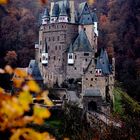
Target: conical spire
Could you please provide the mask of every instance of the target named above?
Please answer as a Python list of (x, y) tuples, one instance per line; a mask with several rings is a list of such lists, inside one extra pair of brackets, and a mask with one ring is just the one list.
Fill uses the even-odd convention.
[(68, 53), (73, 53), (73, 47), (71, 43), (68, 51)]
[(42, 18), (46, 18), (50, 17), (49, 12), (47, 7), (46, 7), (43, 15)]
[(52, 10), (52, 15), (50, 16), (54, 17), (58, 17), (59, 13), (59, 5), (56, 3), (55, 2)]
[(106, 51), (106, 50), (101, 49), (101, 52), (99, 58), (97, 60), (96, 68), (99, 69), (101, 68), (104, 75), (105, 74), (110, 74), (110, 66), (107, 52)]
[(60, 13), (60, 16), (67, 16), (66, 8), (64, 4), (64, 2), (63, 2)]
[(78, 51), (91, 52), (93, 51), (91, 47), (91, 45), (85, 32), (83, 28), (80, 32), (73, 45), (74, 51)]

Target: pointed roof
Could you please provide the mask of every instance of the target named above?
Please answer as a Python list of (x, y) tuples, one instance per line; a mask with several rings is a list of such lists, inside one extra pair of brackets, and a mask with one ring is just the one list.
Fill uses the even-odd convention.
[(92, 16), (89, 8), (87, 2), (84, 2), (80, 4), (79, 7), (79, 23), (82, 24), (92, 24), (93, 22)]
[(111, 73), (109, 59), (108, 60), (108, 55), (105, 49), (104, 51), (102, 48), (100, 55), (97, 59), (96, 68), (98, 69), (102, 69), (102, 73), (105, 74), (110, 74)]
[(66, 8), (64, 4), (64, 2), (61, 7), (60, 16), (67, 16)]
[(39, 64), (35, 61), (37, 60), (31, 60), (28, 67), (28, 74), (32, 75), (32, 76), (36, 81), (39, 80), (43, 80), (43, 79), (40, 72), (38, 65)]
[(101, 93), (99, 89), (97, 88), (89, 88), (85, 90), (85, 92), (84, 96), (89, 97), (101, 97)]
[(47, 7), (46, 7), (43, 15), (42, 18), (50, 17), (49, 12)]
[(73, 47), (71, 43), (70, 46), (68, 49), (68, 53), (73, 53)]
[(91, 52), (93, 51), (90, 43), (86, 34), (84, 30), (82, 29), (79, 34), (75, 41), (74, 40), (73, 47), (74, 51), (78, 51)]
[(54, 17), (58, 17), (59, 15), (59, 5), (56, 3), (55, 2), (52, 10), (52, 15), (50, 16)]
[(97, 14), (94, 12), (91, 13), (93, 21), (94, 22), (98, 22)]
[(88, 2), (83, 2), (79, 4), (79, 14), (81, 15), (83, 11), (85, 6), (87, 3)]

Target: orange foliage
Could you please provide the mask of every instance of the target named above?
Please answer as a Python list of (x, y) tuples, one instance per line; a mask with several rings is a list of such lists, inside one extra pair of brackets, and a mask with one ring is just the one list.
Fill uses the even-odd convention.
[[(12, 134), (10, 140), (19, 140), (21, 136), (26, 140), (54, 140), (47, 132), (45, 133), (39, 133), (33, 130), (34, 129), (26, 128), (26, 124), (31, 123), (41, 124), (45, 121), (43, 120), (49, 118), (51, 114), (47, 108), (43, 108), (39, 105), (37, 104), (32, 107), (33, 111), (33, 114), (31, 115), (24, 115), (31, 110), (31, 106), (30, 106), (33, 100), (33, 98), (30, 92), (33, 92), (37, 94), (42, 92), (44, 95), (44, 91), (43, 93), (40, 88), (34, 80), (33, 82), (33, 78), (31, 81), (26, 81), (26, 80), (28, 77), (28, 75), (24, 72), (20, 70), (13, 70), (10, 66), (6, 66), (4, 70), (1, 69), (0, 72), (5, 73), (7, 73), (11, 75), (14, 73), (17, 73), (15, 74), (21, 78), (18, 79), (22, 79), (20, 84), (17, 87), (19, 88), (20, 86), (20, 90), (18, 96), (11, 96), (5, 93), (4, 89), (0, 88), (0, 132), (5, 132), (3, 131), (9, 130)], [(46, 105), (50, 105), (51, 101), (46, 96)], [(18, 82), (13, 79), (13, 80), (13, 83)], [(31, 78), (32, 77), (28, 78), (31, 79)], [(14, 84), (17, 85), (17, 84), (18, 83)]]

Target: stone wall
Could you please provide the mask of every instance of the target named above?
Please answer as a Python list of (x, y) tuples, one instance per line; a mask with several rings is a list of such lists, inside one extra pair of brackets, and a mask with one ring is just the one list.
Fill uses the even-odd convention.
[(41, 58), (41, 54), (45, 47), (45, 40), (47, 41), (48, 49), (48, 64), (47, 66), (43, 66), (40, 61), (40, 69), (42, 72), (44, 78), (44, 82), (49, 84), (51, 86), (56, 83), (56, 81), (60, 84), (63, 82), (64, 78), (66, 75), (67, 57), (67, 49), (78, 33), (78, 27), (76, 24), (64, 23), (56, 23), (52, 24), (48, 24), (44, 26), (42, 26), (42, 30), (40, 31), (40, 35), (39, 39), (41, 43), (39, 51), (40, 51), (40, 60)]
[(68, 79), (73, 78), (75, 79), (80, 78), (82, 77), (84, 69), (87, 68), (87, 67), (91, 60), (93, 53), (91, 52), (74, 52), (74, 64), (72, 65), (68, 65), (67, 63), (67, 77)]

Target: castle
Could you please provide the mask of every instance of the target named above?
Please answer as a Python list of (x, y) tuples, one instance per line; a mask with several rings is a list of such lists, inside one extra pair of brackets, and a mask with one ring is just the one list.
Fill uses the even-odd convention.
[(42, 19), (41, 24), (39, 30), (39, 41), (35, 44), (36, 56), (36, 60), (38, 64), (41, 74), (43, 78), (43, 83), (52, 88), (56, 82), (61, 87), (62, 83), (70, 79), (81, 79), (81, 88), (82, 86), (81, 95), (86, 98), (83, 99), (89, 100), (94, 99), (91, 97), (98, 97), (94, 100), (99, 100), (100, 103), (100, 96), (104, 101), (113, 97), (112, 93), (114, 85), (115, 67), (115, 61), (113, 57), (111, 63), (110, 62), (107, 53), (105, 49), (101, 49), (100, 53), (97, 57), (98, 43), (97, 44), (98, 39), (98, 21), (97, 16), (95, 11), (91, 11), (88, 6), (87, 2), (80, 3), (77, 9), (75, 5), (74, 0), (58, 0), (56, 1), (52, 1), (50, 11), (46, 8), (42, 15)]

